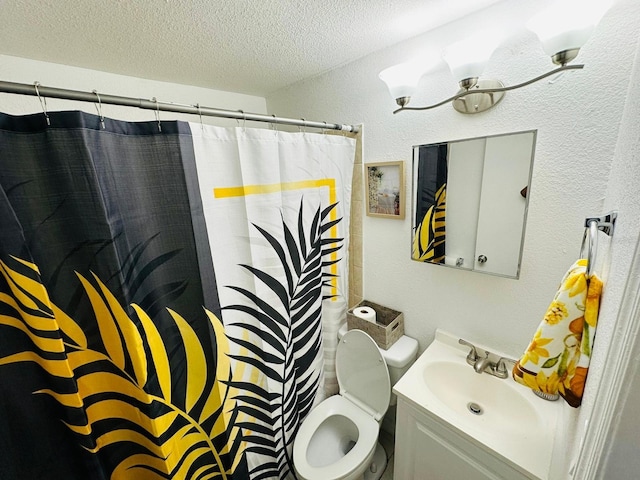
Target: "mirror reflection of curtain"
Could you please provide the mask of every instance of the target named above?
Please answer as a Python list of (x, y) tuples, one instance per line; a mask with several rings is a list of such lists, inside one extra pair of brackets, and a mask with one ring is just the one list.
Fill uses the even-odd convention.
[[(159, 132), (157, 122), (130, 123), (106, 119), (103, 129), (97, 116), (76, 112), (52, 112), (49, 127), (41, 114), (16, 117), (0, 113), (0, 416), (0, 478), (94, 479), (183, 478), (284, 478), (293, 472), (289, 451), (298, 426), (321, 393), (321, 299), (346, 292), (345, 275), (350, 185), (354, 148), (353, 141), (343, 137), (236, 129), (202, 130), (200, 125), (163, 121)], [(220, 142), (219, 147), (192, 137), (195, 132)], [(213, 168), (196, 170), (213, 158)], [(214, 196), (214, 184), (228, 195)]]
[(445, 263), (445, 227), (447, 168), (448, 156), (448, 145), (444, 143), (421, 146), (418, 150), (418, 159), (416, 193), (414, 243), (412, 257), (417, 260), (428, 261), (435, 263)]

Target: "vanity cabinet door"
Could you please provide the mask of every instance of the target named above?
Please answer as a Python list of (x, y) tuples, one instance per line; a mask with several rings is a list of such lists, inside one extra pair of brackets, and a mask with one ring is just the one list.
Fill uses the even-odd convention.
[(394, 475), (396, 480), (406, 479), (451, 480), (499, 480), (499, 477), (495, 476), (467, 457), (463, 453), (453, 449), (418, 422), (410, 429), (411, 441), (413, 448), (399, 448), (404, 458), (400, 461), (403, 465), (398, 465), (398, 452), (396, 451), (396, 464), (394, 470)]
[(482, 447), (436, 421), (429, 419), (399, 397), (397, 414), (395, 446), (394, 480), (522, 480), (536, 478), (523, 474), (505, 463)]

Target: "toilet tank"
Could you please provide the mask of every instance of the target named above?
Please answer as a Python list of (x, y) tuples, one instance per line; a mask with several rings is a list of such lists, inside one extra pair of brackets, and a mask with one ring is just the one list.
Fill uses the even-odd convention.
[[(380, 349), (388, 368), (391, 385), (394, 386), (415, 361), (417, 357), (418, 347), (418, 341), (403, 334), (388, 350)], [(395, 405), (397, 400), (396, 395), (392, 393), (390, 405)]]

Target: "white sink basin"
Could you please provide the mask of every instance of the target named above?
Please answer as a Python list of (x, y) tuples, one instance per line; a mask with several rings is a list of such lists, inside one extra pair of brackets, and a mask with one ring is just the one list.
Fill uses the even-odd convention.
[(470, 365), (446, 361), (434, 361), (426, 364), (422, 370), (423, 380), (430, 393), (441, 402), (443, 408), (451, 410), (452, 414), (461, 417), (463, 421), (470, 422), (475, 428), (488, 428), (504, 435), (510, 435), (513, 441), (521, 441), (523, 431), (531, 432), (540, 428), (545, 424), (536, 409), (534, 402), (541, 401), (533, 396), (531, 392), (508, 379), (502, 379), (486, 374), (477, 374)]
[[(459, 433), (532, 474), (532, 478), (547, 479), (551, 460), (556, 426), (562, 406), (561, 402), (550, 402), (537, 397), (529, 389), (518, 384), (510, 377), (501, 379), (486, 373), (479, 374), (465, 361), (469, 348), (458, 344), (458, 337), (438, 330), (434, 341), (393, 388), (394, 393), (427, 415), (434, 416)], [(501, 352), (488, 348), (492, 352), (502, 356)]]

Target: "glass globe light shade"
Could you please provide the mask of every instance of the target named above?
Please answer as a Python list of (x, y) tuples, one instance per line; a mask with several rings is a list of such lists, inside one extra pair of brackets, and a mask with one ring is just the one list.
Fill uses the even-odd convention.
[(396, 102), (400, 104), (399, 99), (411, 97), (415, 90), (425, 70), (415, 63), (407, 62), (390, 67), (379, 73), (379, 78), (385, 82), (392, 96)]
[(538, 37), (546, 54), (552, 57), (562, 52), (580, 49), (588, 40), (602, 17), (611, 6), (614, 0), (602, 0), (589, 2), (574, 0), (565, 0), (550, 8), (545, 10), (536, 15), (527, 22), (527, 28), (535, 33)]
[(446, 48), (443, 54), (443, 58), (447, 63), (456, 81), (460, 82), (464, 80), (480, 77), (484, 70), (491, 56), (499, 44), (501, 40), (500, 36), (489, 32), (482, 33), (455, 43)]

